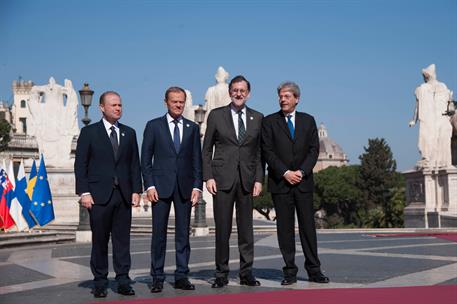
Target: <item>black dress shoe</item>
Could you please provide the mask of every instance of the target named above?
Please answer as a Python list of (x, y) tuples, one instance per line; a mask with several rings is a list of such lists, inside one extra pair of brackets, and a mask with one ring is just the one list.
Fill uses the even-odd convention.
[(135, 292), (133, 288), (128, 284), (121, 284), (123, 285), (119, 285), (117, 290), (119, 294), (125, 295), (126, 296), (130, 296), (135, 295)]
[(162, 292), (163, 288), (163, 282), (158, 280), (154, 280), (156, 281), (153, 281), (153, 284), (150, 290), (151, 293), (157, 293)]
[(259, 281), (255, 279), (255, 277), (251, 275), (250, 276), (246, 276), (240, 277), (240, 285), (255, 286), (259, 286), (261, 285)]
[(217, 277), (214, 282), (215, 283), (212, 283), (211, 287), (214, 288), (221, 288), (227, 285), (228, 285), (228, 279), (223, 277)]
[(309, 275), (309, 280), (310, 282), (321, 283), (329, 283), (329, 278), (320, 272), (317, 273), (312, 275)]
[(107, 297), (107, 289), (103, 287), (95, 287), (94, 291), (93, 289), (93, 294), (95, 298), (102, 298)]
[(187, 278), (183, 278), (176, 281), (175, 282), (174, 288), (176, 289), (187, 290), (195, 290), (195, 286), (192, 284), (191, 283)]
[(285, 278), (281, 281), (281, 285), (285, 286), (295, 284), (297, 281), (296, 277), (291, 277), (293, 278)]

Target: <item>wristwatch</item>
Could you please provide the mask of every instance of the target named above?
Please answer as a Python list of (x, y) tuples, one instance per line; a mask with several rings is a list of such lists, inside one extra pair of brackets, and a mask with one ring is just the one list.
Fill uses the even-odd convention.
[(305, 176), (305, 171), (304, 170), (300, 170), (301, 174), (302, 174), (302, 178), (306, 177)]

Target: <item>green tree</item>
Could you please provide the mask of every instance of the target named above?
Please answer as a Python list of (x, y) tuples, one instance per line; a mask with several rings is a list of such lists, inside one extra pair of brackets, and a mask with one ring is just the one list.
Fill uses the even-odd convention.
[[(261, 194), (253, 199), (253, 208), (258, 212), (263, 215), (266, 219), (271, 220), (270, 213), (273, 208), (274, 208), (272, 199), (271, 195), (267, 190), (267, 184), (265, 181), (263, 184), (262, 190), (263, 190)], [(267, 180), (267, 178), (264, 179)]]
[[(375, 138), (368, 140), (368, 147), (364, 147), (365, 152), (359, 158), (361, 162), (359, 178), (359, 187), (363, 194), (365, 206), (365, 213), (367, 216), (365, 220), (366, 225), (373, 227), (391, 227), (395, 221), (392, 212), (391, 201), (396, 191), (394, 187), (398, 187), (399, 178), (396, 172), (396, 162), (393, 158), (392, 152), (389, 146), (384, 139)], [(400, 197), (397, 195), (396, 200)]]
[(362, 224), (359, 213), (362, 202), (363, 195), (357, 186), (359, 176), (360, 166), (355, 165), (351, 166), (335, 167), (330, 167), (320, 171), (314, 175), (315, 186), (314, 201), (314, 205), (315, 209), (324, 209), (327, 215), (327, 223), (330, 228), (343, 227), (360, 227)]
[(0, 119), (0, 152), (6, 150), (11, 139), (10, 134), (11, 129), (11, 125), (4, 119)]

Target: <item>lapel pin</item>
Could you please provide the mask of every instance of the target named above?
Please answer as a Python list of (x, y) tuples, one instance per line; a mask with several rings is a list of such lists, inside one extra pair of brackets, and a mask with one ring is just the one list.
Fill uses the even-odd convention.
[(125, 136), (125, 133), (121, 133), (122, 136)]
[(255, 119), (251, 116), (250, 119), (251, 120)]
[(190, 127), (190, 125), (188, 124), (186, 124), (186, 127)]

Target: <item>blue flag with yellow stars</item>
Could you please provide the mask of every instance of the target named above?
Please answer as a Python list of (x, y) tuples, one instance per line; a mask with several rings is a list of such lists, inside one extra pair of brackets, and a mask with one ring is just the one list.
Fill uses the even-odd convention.
[(32, 204), (30, 209), (34, 218), (38, 222), (40, 226), (43, 226), (55, 219), (54, 211), (53, 206), (52, 197), (49, 184), (47, 177), (47, 173), (44, 161), (43, 155), (41, 155), (41, 159), (35, 186), (33, 191), (32, 200)]

